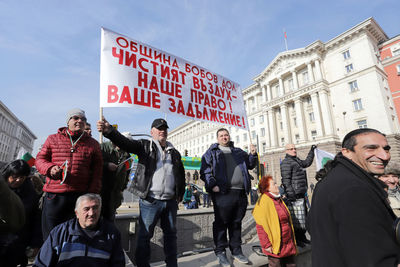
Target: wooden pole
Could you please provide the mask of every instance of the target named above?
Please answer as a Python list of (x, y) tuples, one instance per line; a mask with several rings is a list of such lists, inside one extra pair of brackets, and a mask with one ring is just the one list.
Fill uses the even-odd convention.
[[(100, 107), (99, 114), (100, 120), (103, 120), (103, 109), (104, 108)], [(103, 142), (103, 133), (101, 132), (99, 132), (99, 143), (102, 144)]]

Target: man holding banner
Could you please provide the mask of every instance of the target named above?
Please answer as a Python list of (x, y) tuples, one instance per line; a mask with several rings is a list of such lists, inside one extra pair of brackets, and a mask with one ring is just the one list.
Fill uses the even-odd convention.
[(139, 159), (138, 164), (144, 166), (139, 173), (136, 173), (131, 188), (133, 192), (140, 197), (139, 204), (140, 209), (139, 228), (135, 256), (135, 260), (138, 267), (148, 267), (149, 265), (151, 251), (150, 246), (150, 240), (153, 235), (155, 226), (159, 220), (164, 236), (164, 249), (166, 266), (171, 267), (177, 266), (177, 239), (176, 220), (178, 204), (182, 199), (185, 191), (185, 174), (180, 153), (167, 141), (168, 131), (168, 123), (163, 119), (155, 119), (152, 124), (150, 133), (152, 137), (150, 140), (131, 140), (125, 137), (115, 129), (104, 119), (97, 122), (98, 131), (103, 133), (108, 138), (116, 145), (127, 152), (136, 154)]
[[(127, 185), (130, 166), (130, 160), (129, 162), (130, 155), (111, 142), (106, 142), (101, 144), (101, 148), (103, 157), (103, 174), (101, 195), (102, 199), (102, 212), (103, 217), (114, 222), (116, 210), (121, 204), (123, 199), (123, 192)], [(129, 132), (123, 133), (123, 135), (129, 139), (133, 140)]]
[(231, 141), (228, 129), (222, 128), (217, 131), (217, 137), (218, 143), (212, 144), (202, 157), (200, 177), (204, 182), (208, 192), (210, 192), (213, 202), (214, 213), (215, 219), (213, 223), (213, 237), (215, 245), (215, 253), (219, 260), (219, 263), (223, 266), (230, 266), (225, 250), (228, 245), (227, 230), (229, 234), (229, 245), (233, 258), (238, 261), (245, 264), (249, 262), (247, 258), (243, 253), (241, 247), (241, 224), (246, 212), (248, 202), (247, 195), (251, 189), (250, 175), (247, 170), (256, 167), (257, 159), (256, 147), (251, 144), (250, 154), (248, 154), (240, 148), (235, 147)]

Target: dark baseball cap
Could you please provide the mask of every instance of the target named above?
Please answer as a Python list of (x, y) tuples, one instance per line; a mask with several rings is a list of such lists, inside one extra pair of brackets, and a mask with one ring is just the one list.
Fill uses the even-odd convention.
[(164, 127), (169, 128), (167, 123), (166, 120), (160, 118), (156, 119), (155, 119), (152, 124), (151, 127), (152, 129), (153, 127), (158, 129), (162, 127)]

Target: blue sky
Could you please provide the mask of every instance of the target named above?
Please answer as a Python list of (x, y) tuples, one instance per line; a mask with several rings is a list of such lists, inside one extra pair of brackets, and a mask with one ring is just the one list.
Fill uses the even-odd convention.
[[(287, 31), (289, 49), (301, 48), (317, 40), (325, 42), (370, 17), (374, 18), (390, 38), (400, 33), (400, 0), (354, 1), (350, 0), (326, 1), (304, 1), (218, 0), (188, 1), (148, 0), (144, 1), (124, 0), (69, 1), (49, 0), (0, 0), (0, 99), (10, 110), (32, 130), (37, 137), (33, 154), (36, 155), (38, 146), (43, 143), (48, 135), (56, 132), (58, 128), (65, 125), (65, 114), (70, 108), (79, 107), (86, 111), (88, 120), (94, 126), (99, 114), (100, 27), (105, 27), (190, 61), (238, 82), (243, 89), (252, 84), (252, 79), (262, 71), (277, 54), (285, 49), (283, 34), (283, 28)], [(140, 108), (104, 108), (104, 115), (110, 122), (118, 124), (120, 130), (135, 133), (148, 133), (153, 118), (164, 117), (162, 113)], [(185, 121), (181, 118), (169, 116), (168, 120), (171, 130)]]

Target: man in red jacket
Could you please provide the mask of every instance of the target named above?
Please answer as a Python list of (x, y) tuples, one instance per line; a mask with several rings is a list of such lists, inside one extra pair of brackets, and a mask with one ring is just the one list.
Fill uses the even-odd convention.
[(67, 126), (59, 129), (57, 134), (50, 135), (47, 139), (37, 156), (36, 161), (36, 166), (39, 172), (46, 176), (46, 182), (43, 189), (45, 196), (43, 200), (42, 223), (43, 238), (46, 239), (52, 229), (57, 225), (65, 221), (74, 217), (74, 211), (75, 203), (78, 197), (86, 193), (94, 193), (99, 194), (101, 189), (102, 165), (102, 155), (99, 144), (96, 140), (91, 137), (84, 131), (86, 122), (85, 112), (80, 109), (76, 108), (69, 111), (66, 118)]

